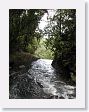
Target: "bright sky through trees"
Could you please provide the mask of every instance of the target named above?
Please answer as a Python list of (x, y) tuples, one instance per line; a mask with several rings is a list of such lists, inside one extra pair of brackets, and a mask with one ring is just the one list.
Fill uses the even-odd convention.
[[(43, 32), (44, 29), (47, 25), (49, 21), (48, 17), (51, 17), (51, 19), (54, 15), (56, 11), (57, 10), (52, 9), (48, 10), (48, 13), (45, 13), (40, 22), (39, 27)], [(47, 38), (47, 36), (44, 36), (44, 38)]]
[(40, 29), (43, 30), (44, 30), (44, 27), (48, 24), (47, 19), (47, 13), (45, 14), (44, 15), (41, 20), (39, 26)]

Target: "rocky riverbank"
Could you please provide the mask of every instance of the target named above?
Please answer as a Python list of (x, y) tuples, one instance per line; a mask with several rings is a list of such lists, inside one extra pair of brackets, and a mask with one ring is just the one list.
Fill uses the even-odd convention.
[(68, 84), (62, 80), (61, 81), (61, 77), (58, 78), (58, 76), (55, 71), (55, 69), (51, 66), (52, 60), (43, 59), (39, 59), (36, 61), (32, 62), (31, 67), (29, 67), (28, 70), (26, 66), (19, 66), (19, 70), (15, 69), (14, 70), (12, 69), (10, 70), (9, 83), (9, 98), (12, 99), (75, 99), (76, 95), (76, 87), (74, 86), (72, 86)]
[(75, 65), (73, 68), (72, 66), (74, 65), (69, 64), (71, 65), (67, 64), (63, 63), (65, 64), (62, 63), (63, 60), (54, 59), (52, 63), (52, 66), (56, 69), (56, 73), (59, 78), (60, 76), (62, 80), (63, 80), (67, 83), (71, 85), (74, 85), (75, 87), (76, 83), (76, 71), (75, 68), (76, 70)]

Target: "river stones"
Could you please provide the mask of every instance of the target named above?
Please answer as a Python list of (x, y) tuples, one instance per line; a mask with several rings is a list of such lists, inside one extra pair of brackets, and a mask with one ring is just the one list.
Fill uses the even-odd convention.
[(19, 68), (21, 69), (26, 67), (24, 65), (20, 65)]

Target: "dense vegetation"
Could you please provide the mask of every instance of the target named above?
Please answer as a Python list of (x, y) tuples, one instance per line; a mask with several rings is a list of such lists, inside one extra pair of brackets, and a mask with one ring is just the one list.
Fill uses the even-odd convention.
[[(9, 12), (9, 43), (10, 51), (9, 49), (10, 55), (15, 53), (16, 52), (27, 52), (34, 55), (39, 57), (40, 58), (44, 58), (53, 59), (53, 63), (52, 64), (56, 69), (60, 71), (61, 74), (63, 74), (69, 78), (76, 75), (76, 10), (74, 9), (61, 9), (55, 10), (55, 13), (52, 18), (49, 14), (49, 11), (50, 10), (44, 9), (10, 9)], [(40, 29), (39, 28), (39, 24), (41, 20), (45, 13), (47, 13), (48, 15), (47, 20), (48, 18), (48, 24), (45, 28), (44, 31)], [(47, 38), (44, 40), (43, 38), (45, 34), (48, 38)]]
[(46, 46), (46, 39), (44, 38), (40, 40), (39, 45), (37, 49), (38, 50), (36, 50), (34, 55), (40, 58), (45, 59), (53, 59), (53, 51), (51, 49), (47, 49)]
[[(9, 36), (10, 40), (9, 38), (10, 53), (17, 51), (28, 51), (28, 47), (31, 48), (31, 52), (34, 52), (37, 47), (37, 45), (41, 36), (42, 36), (42, 34), (38, 27), (38, 25), (42, 17), (47, 10), (43, 9), (44, 10), (38, 9), (40, 10), (33, 9), (29, 10), (19, 9), (10, 9), (9, 12)], [(35, 41), (36, 41), (34, 45), (34, 39), (35, 37)]]
[(12, 66), (16, 67), (20, 65), (21, 64), (31, 63), (33, 61), (37, 59), (39, 59), (35, 57), (30, 54), (34, 54), (37, 49), (39, 43), (42, 36), (43, 35), (41, 30), (39, 29), (39, 25), (40, 21), (44, 14), (45, 13), (47, 13), (47, 10), (45, 9), (41, 10), (43, 9), (10, 9), (9, 12), (9, 62), (10, 66)]
[(66, 78), (71, 78), (71, 76), (75, 76), (76, 74), (76, 10), (74, 9), (69, 10), (67, 9), (60, 9), (58, 10), (57, 10), (54, 16), (52, 17), (54, 18), (50, 18), (49, 17), (50, 21), (48, 25), (45, 29), (46, 35), (47, 33), (48, 37), (46, 44), (48, 47), (49, 48), (54, 52), (54, 59), (52, 65), (60, 71), (66, 76), (68, 77)]

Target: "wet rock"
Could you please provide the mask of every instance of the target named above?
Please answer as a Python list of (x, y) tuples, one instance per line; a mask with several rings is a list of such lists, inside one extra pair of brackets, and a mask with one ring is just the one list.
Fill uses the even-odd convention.
[(34, 78), (30, 75), (28, 74), (26, 75), (30, 78), (28, 79), (32, 79)]
[(39, 82), (37, 82), (38, 85), (42, 88), (43, 88), (43, 85)]
[[(18, 97), (18, 96), (23, 99), (24, 98), (30, 98), (31, 96), (31, 91), (30, 93), (31, 87), (31, 82), (33, 81), (29, 80), (29, 79), (27, 75), (25, 74), (21, 74), (23, 75), (19, 75), (16, 81), (16, 84), (13, 85), (11, 89), (10, 87), (10, 97), (11, 99), (13, 95), (14, 98), (19, 98)], [(16, 97), (16, 96), (17, 96), (17, 97)]]
[(66, 99), (62, 96), (60, 97), (58, 98), (60, 99)]
[[(51, 61), (40, 59), (34, 62), (33, 63), (30, 69), (29, 70), (24, 67), (24, 65), (22, 65), (19, 67), (23, 69), (19, 69), (19, 72), (15, 71), (12, 72), (10, 76), (9, 84), (10, 86), (9, 90), (9, 95), (11, 99), (69, 99), (73, 98), (72, 99), (76, 97), (76, 88), (73, 86), (71, 86), (64, 82), (64, 80), (60, 80), (60, 77), (59, 80), (51, 65)], [(38, 69), (36, 67), (37, 65)]]
[(55, 83), (65, 84), (63, 85), (67, 84), (66, 83), (62, 81), (55, 81)]
[(24, 65), (20, 65), (19, 68), (21, 69), (26, 67)]

